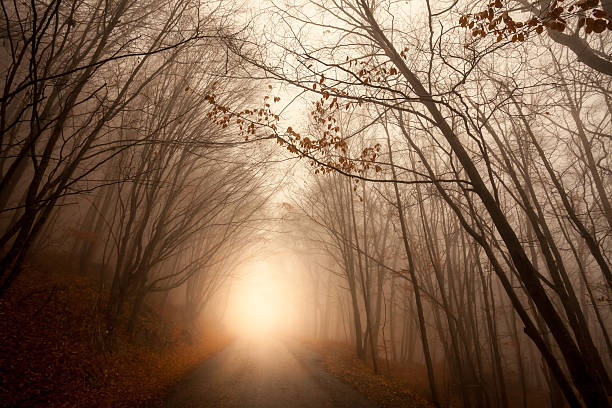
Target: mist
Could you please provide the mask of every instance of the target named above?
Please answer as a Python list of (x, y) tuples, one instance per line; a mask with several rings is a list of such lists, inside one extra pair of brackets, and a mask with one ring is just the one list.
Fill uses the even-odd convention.
[(612, 159), (612, 4), (608, 1), (385, 1), (350, 0), (237, 2), (230, 0), (49, 1), (3, 3), (0, 24), (0, 324), (0, 399), (3, 406), (292, 407), (610, 407), (612, 399)]

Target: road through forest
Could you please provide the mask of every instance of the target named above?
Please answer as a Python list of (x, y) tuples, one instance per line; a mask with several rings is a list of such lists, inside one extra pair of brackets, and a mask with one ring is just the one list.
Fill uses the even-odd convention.
[(173, 408), (217, 407), (222, 408), (282, 408), (331, 407), (372, 408), (376, 405), (367, 400), (347, 384), (329, 374), (323, 369), (319, 355), (291, 341), (250, 338), (241, 338), (193, 370), (176, 386), (169, 392), (165, 406)]

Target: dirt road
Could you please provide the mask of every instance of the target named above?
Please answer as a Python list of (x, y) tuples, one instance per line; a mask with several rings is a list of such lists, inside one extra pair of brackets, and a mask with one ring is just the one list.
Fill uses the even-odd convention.
[(202, 407), (237, 408), (280, 408), (331, 407), (374, 408), (374, 404), (368, 401), (348, 385), (330, 375), (322, 368), (318, 354), (307, 350), (293, 342), (267, 339), (246, 338), (237, 340), (231, 345), (205, 362), (194, 370), (170, 392), (166, 401), (166, 406), (174, 408)]

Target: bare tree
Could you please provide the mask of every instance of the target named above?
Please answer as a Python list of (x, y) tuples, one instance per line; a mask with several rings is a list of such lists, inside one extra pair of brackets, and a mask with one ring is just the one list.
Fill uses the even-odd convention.
[[(461, 6), (424, 3), (422, 8), (403, 15), (399, 3), (359, 1), (313, 2), (310, 8), (278, 10), (279, 21), (302, 26), (290, 39), (271, 36), (270, 47), (276, 47), (284, 62), (280, 65), (276, 59), (248, 60), (264, 74), (316, 94), (312, 116), (322, 129), (305, 137), (294, 127), (278, 135), (293, 153), (310, 158), (319, 172), (335, 171), (358, 179), (387, 183), (394, 181), (386, 178), (389, 163), (382, 159), (381, 146), (374, 137), (361, 149), (351, 150), (349, 141), (355, 136), (376, 129), (381, 112), (388, 112), (394, 132), (399, 132), (416, 161), (407, 163), (407, 178), (396, 182), (403, 185), (430, 183), (452, 212), (460, 226), (482, 250), (525, 328), (525, 332), (541, 354), (571, 406), (581, 405), (574, 389), (586, 405), (607, 406), (611, 384), (605, 360), (585, 321), (568, 262), (569, 253), (560, 248), (564, 239), (551, 225), (550, 211), (565, 215), (579, 234), (599, 268), (600, 280), (610, 288), (609, 257), (607, 245), (607, 188), (600, 181), (607, 167), (598, 167), (591, 144), (582, 129), (578, 107), (566, 91), (566, 98), (574, 123), (570, 128), (578, 144), (572, 143), (594, 186), (584, 197), (591, 216), (579, 216), (560, 175), (569, 171), (554, 145), (542, 143), (531, 124), (533, 119), (550, 114), (553, 88), (542, 85), (535, 73), (542, 72), (537, 62), (527, 60), (537, 45), (524, 43), (524, 54), (508, 51), (502, 72), (495, 71), (495, 60), (503, 48), (493, 46), (478, 52), (452, 22)], [(469, 350), (480, 335), (474, 319), (465, 326), (455, 326), (451, 310), (477, 319), (464, 302), (438, 279), (439, 296), (452, 334), (456, 327), (458, 337), (448, 344), (461, 354), (457, 365), (478, 377), (483, 363)], [(466, 245), (453, 256), (453, 246), (446, 243), (446, 266), (474, 259), (474, 268), (465, 268), (466, 285), (480, 281), (481, 290), (489, 291), (486, 280), (476, 279), (477, 266), (484, 260), (475, 258), (475, 251)], [(363, 106), (373, 112), (369, 124), (347, 134), (338, 123), (342, 112)], [(504, 381), (494, 319), (489, 315), (487, 330), (491, 340), (500, 401), (504, 404)], [(426, 243), (436, 242), (424, 207), (420, 212)], [(525, 222), (537, 242), (537, 249), (524, 241)], [(533, 77), (509, 78), (512, 70), (533, 72)], [(321, 43), (311, 42), (307, 36), (319, 30), (323, 35)], [(432, 251), (429, 259), (434, 271), (441, 257)], [(605, 162), (606, 144), (598, 144), (597, 153)], [(592, 117), (595, 123), (604, 123), (605, 111)], [(606, 89), (592, 91), (605, 101)], [(536, 157), (543, 166), (530, 171)], [(561, 126), (548, 126), (558, 132), (566, 130)], [(519, 291), (513, 286), (510, 279), (517, 279)], [(366, 252), (354, 242), (360, 255)], [(562, 76), (568, 68), (558, 66)], [(522, 150), (527, 158), (515, 155)]]
[(26, 253), (49, 218), (60, 197), (96, 188), (95, 172), (121, 150), (143, 141), (116, 137), (117, 116), (185, 49), (205, 45), (213, 38), (229, 38), (218, 23), (217, 14), (226, 11), (211, 4), (205, 6), (193, 1), (147, 3), (126, 1), (114, 3), (81, 1), (68, 4), (59, 0), (46, 3), (2, 4), (3, 70), (4, 84), (0, 105), (2, 176), (0, 183), (0, 200), (3, 218), (3, 232), (0, 238), (0, 245), (3, 249), (0, 264), (2, 282), (0, 287), (3, 292), (18, 274)]

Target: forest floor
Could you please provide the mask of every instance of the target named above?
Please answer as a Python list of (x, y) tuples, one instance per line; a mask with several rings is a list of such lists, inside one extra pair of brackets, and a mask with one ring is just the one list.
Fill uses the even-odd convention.
[[(307, 339), (301, 339), (302, 344), (321, 355), (326, 369), (335, 376), (342, 379), (370, 400), (375, 402), (380, 407), (396, 408), (411, 407), (421, 408), (428, 407), (433, 408), (426, 367), (420, 364), (410, 363), (396, 363), (380, 359), (378, 363), (378, 374), (374, 373), (371, 360), (366, 363), (356, 357), (354, 348), (342, 343)], [(443, 406), (462, 407), (461, 395), (457, 389), (451, 394), (449, 390), (448, 378), (438, 378), (440, 389), (445, 391), (441, 397)], [(517, 374), (508, 380), (507, 389), (509, 397), (508, 403), (509, 407), (523, 407), (519, 381)], [(526, 398), (528, 406), (545, 407), (550, 407), (549, 397), (544, 390), (531, 387)], [(438, 366), (438, 376), (445, 371)], [(482, 394), (472, 394), (476, 398)]]
[(322, 356), (323, 364), (330, 373), (343, 380), (378, 406), (388, 408), (432, 408), (430, 393), (427, 381), (427, 373), (424, 366), (416, 365), (411, 366), (406, 364), (399, 365), (380, 361), (379, 374), (374, 373), (371, 363), (366, 363), (356, 357), (353, 349), (344, 344), (326, 341), (302, 340), (304, 345)]
[(224, 348), (232, 340), (226, 335), (217, 333), (199, 336), (197, 341), (186, 341), (184, 328), (160, 316), (148, 307), (140, 324), (139, 334), (134, 338), (120, 333), (115, 340), (110, 353), (100, 342), (104, 328), (102, 314), (99, 310), (99, 291), (95, 279), (61, 267), (61, 260), (46, 259), (44, 264), (29, 264), (0, 301), (0, 399), (2, 406), (11, 407), (23, 406), (34, 407), (128, 407), (149, 406), (163, 398), (169, 388), (179, 381), (188, 371), (214, 353)]

